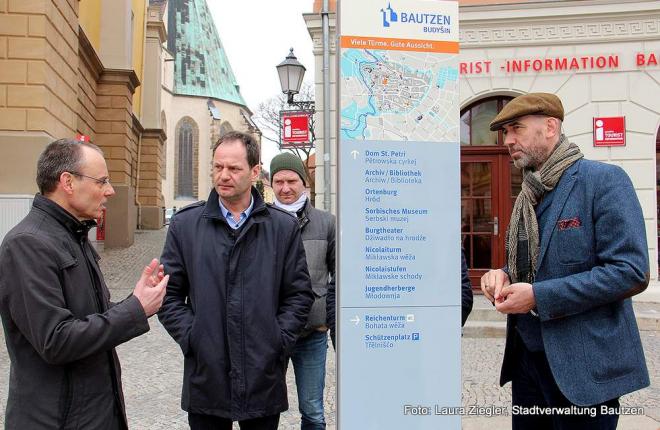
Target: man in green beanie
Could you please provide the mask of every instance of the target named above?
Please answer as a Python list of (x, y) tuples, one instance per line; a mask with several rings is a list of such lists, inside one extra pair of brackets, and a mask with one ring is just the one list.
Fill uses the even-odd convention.
[(271, 181), (275, 196), (274, 205), (289, 212), (297, 218), (301, 229), (309, 273), (315, 298), (305, 327), (297, 341), (291, 356), (295, 374), (301, 418), (301, 429), (325, 429), (323, 394), (324, 389), (327, 342), (326, 294), (330, 285), (334, 283), (335, 269), (335, 217), (329, 213), (314, 208), (305, 193), (306, 175), (302, 159), (289, 152), (278, 155), (272, 159), (270, 167)]

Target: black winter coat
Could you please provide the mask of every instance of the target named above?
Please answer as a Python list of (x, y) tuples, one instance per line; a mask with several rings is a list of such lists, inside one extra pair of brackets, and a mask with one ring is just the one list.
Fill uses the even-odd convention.
[(310, 311), (307, 323), (300, 337), (307, 336), (321, 327), (327, 327), (326, 308), (326, 298), (328, 287), (335, 282), (335, 245), (336, 241), (335, 234), (335, 216), (327, 212), (314, 208), (308, 199), (304, 206), (297, 214), (306, 255), (306, 259), (314, 293), (315, 299)]
[(99, 258), (87, 240), (88, 225), (81, 223), (54, 202), (40, 195), (36, 195), (31, 212), (5, 238), (0, 249), (0, 310), (11, 364), (5, 424), (7, 429), (66, 429), (105, 430), (114, 422), (116, 427), (127, 428), (121, 384), (119, 361), (113, 348), (149, 330), (147, 318), (137, 298), (131, 297), (118, 304), (109, 303), (110, 296), (97, 263)]
[(170, 277), (164, 302), (159, 314), (160, 321), (182, 349), (184, 356), (184, 372), (182, 408), (189, 412), (242, 420), (272, 415), (288, 409), (285, 369), (287, 355), (306, 322), (313, 297), (298, 221), (290, 214), (265, 204), (253, 187), (254, 205), (251, 214), (238, 231), (230, 228), (221, 212), (217, 193), (213, 189), (208, 200), (181, 209), (172, 219), (161, 259)]

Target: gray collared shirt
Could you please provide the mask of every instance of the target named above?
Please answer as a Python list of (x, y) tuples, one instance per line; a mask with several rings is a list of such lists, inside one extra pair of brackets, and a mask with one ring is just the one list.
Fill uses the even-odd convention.
[(252, 196), (251, 197), (250, 204), (247, 209), (240, 214), (240, 219), (236, 222), (232, 215), (232, 214), (229, 210), (225, 208), (220, 198), (218, 199), (221, 211), (223, 215), (227, 221), (230, 227), (235, 230), (241, 227), (244, 222), (249, 216), (253, 208), (254, 200)]

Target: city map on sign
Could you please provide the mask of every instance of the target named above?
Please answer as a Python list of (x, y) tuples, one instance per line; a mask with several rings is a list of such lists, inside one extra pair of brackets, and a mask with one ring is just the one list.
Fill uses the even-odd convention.
[(458, 71), (457, 56), (443, 56), (427, 53), (361, 49), (347, 49), (342, 52), (341, 63), (342, 73), (341, 120), (341, 137), (356, 140), (436, 141), (441, 142), (457, 142), (459, 134), (459, 124), (455, 121), (458, 116), (453, 110), (459, 104)]

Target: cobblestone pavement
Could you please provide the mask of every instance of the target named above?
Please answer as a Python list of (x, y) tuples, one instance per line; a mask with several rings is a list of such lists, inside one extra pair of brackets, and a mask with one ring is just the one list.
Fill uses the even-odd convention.
[[(180, 401), (182, 374), (182, 357), (180, 349), (165, 331), (156, 318), (152, 318), (150, 332), (119, 346), (118, 351), (122, 363), (124, 390), (131, 429), (188, 429), (186, 414), (180, 408)], [(498, 381), (504, 343), (503, 339), (464, 339), (462, 344), (463, 364), (463, 405), (510, 407), (510, 385), (500, 389)], [(109, 250), (102, 252), (101, 266), (114, 301), (120, 300), (131, 292), (140, 271), (152, 258), (160, 255), (166, 230), (136, 232), (134, 246), (120, 250)], [(619, 429), (660, 429), (660, 332), (642, 332), (645, 353), (651, 376), (651, 387), (624, 397), (621, 401), (622, 405), (643, 407), (646, 415), (642, 424), (622, 418)], [(330, 346), (328, 356), (325, 402), (329, 430), (335, 430), (334, 414), (336, 401), (335, 390), (334, 353)], [(290, 410), (281, 415), (280, 429), (299, 429), (299, 419), (292, 368), (288, 370), (288, 378)], [(492, 430), (502, 428), (511, 428), (507, 417), (488, 418), (470, 417), (463, 420), (463, 428)], [(2, 411), (6, 402), (9, 362), (5, 348), (0, 346), (0, 399)], [(3, 425), (4, 414), (0, 414), (0, 426)]]

